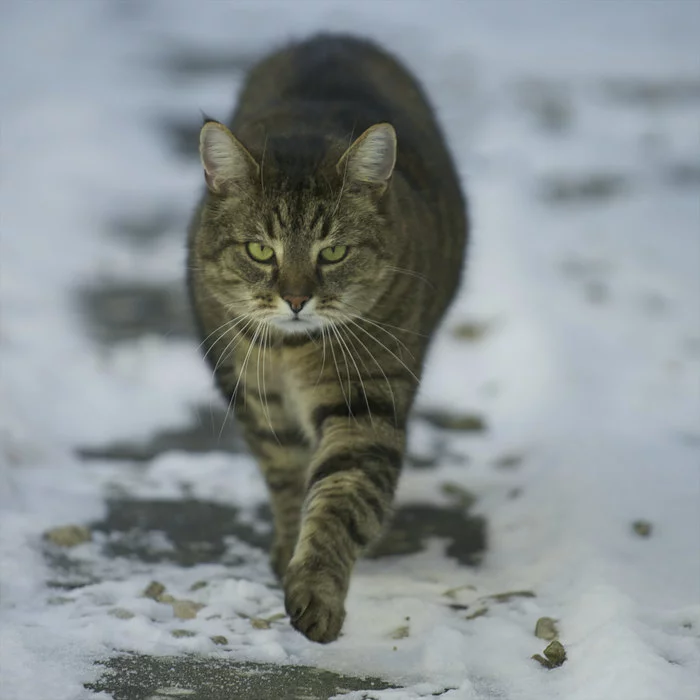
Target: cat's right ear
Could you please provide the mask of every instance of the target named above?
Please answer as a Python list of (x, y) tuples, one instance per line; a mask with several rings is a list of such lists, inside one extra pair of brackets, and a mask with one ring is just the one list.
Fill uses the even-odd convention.
[(254, 158), (230, 131), (227, 127), (217, 121), (209, 120), (203, 126), (200, 133), (200, 156), (207, 186), (213, 194), (227, 194), (246, 189), (250, 185), (258, 179), (259, 167)]

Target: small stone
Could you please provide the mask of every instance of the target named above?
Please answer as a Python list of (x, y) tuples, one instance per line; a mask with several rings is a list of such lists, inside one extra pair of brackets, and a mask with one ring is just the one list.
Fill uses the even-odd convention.
[(566, 652), (564, 647), (560, 642), (555, 640), (550, 643), (545, 649), (543, 653), (550, 662), (556, 666), (561, 666), (566, 659)]
[(482, 607), (477, 609), (477, 610), (470, 614), (465, 617), (466, 620), (473, 620), (486, 615), (489, 611), (488, 607)]
[(459, 340), (463, 340), (469, 342), (476, 342), (482, 339), (492, 330), (492, 323), (481, 321), (473, 321), (469, 322), (464, 322), (459, 324), (452, 329), (452, 333), (453, 337)]
[(227, 645), (228, 641), (226, 637), (221, 635), (210, 636), (211, 641), (218, 645)]
[(250, 621), (252, 627), (256, 629), (270, 629), (271, 626), (269, 621), (265, 619), (259, 618), (251, 618)]
[(544, 658), (539, 654), (534, 654), (531, 658), (537, 661), (546, 668), (551, 669), (559, 667), (563, 665), (567, 658), (565, 649), (561, 643), (555, 640), (550, 643), (544, 650)]
[(145, 597), (150, 598), (154, 600), (159, 600), (161, 596), (162, 596), (166, 589), (164, 585), (156, 580), (150, 582), (148, 586), (144, 590), (142, 594)]
[(73, 547), (92, 540), (92, 533), (87, 527), (76, 525), (67, 525), (54, 528), (47, 531), (44, 535), (45, 539), (53, 544), (64, 547)]
[(201, 580), (196, 582), (191, 585), (189, 590), (192, 592), (199, 590), (207, 586), (208, 582)]
[(535, 636), (541, 639), (549, 641), (554, 640), (558, 637), (558, 630), (556, 626), (556, 620), (549, 617), (542, 617), (537, 620), (535, 630)]
[(475, 496), (465, 488), (454, 482), (446, 482), (441, 485), (441, 490), (443, 494), (457, 501), (458, 505), (466, 509), (473, 505), (476, 500)]
[(75, 602), (74, 599), (63, 596), (52, 596), (47, 599), (47, 603), (50, 605), (64, 605), (70, 603)]
[(205, 605), (189, 600), (176, 600), (171, 603), (173, 610), (175, 616), (180, 619), (194, 619), (197, 615), (198, 611), (202, 609)]
[(514, 591), (501, 593), (488, 596), (490, 599), (498, 603), (506, 603), (515, 598), (533, 598), (537, 596), (533, 591), (527, 590), (522, 590), (518, 591)]
[(409, 625), (403, 625), (398, 627), (389, 634), (389, 637), (396, 640), (405, 638), (409, 636), (410, 632)]
[(484, 418), (480, 415), (471, 413), (465, 413), (457, 414), (436, 410), (423, 413), (419, 416), (435, 427), (446, 430), (466, 432), (484, 432), (487, 428)]
[(118, 619), (126, 620), (135, 617), (134, 613), (124, 608), (117, 607), (110, 610), (109, 613), (112, 616)]
[(521, 465), (525, 458), (525, 454), (515, 453), (511, 453), (509, 454), (505, 454), (497, 458), (493, 462), (493, 466), (500, 469), (515, 469)]
[(280, 612), (272, 615), (266, 618), (266, 620), (270, 623), (272, 623), (285, 618), (286, 614), (282, 612)]
[(182, 629), (175, 629), (171, 631), (171, 636), (178, 638), (187, 638), (196, 636), (196, 633), (190, 630)]
[(451, 599), (456, 599), (459, 592), (466, 590), (475, 591), (476, 589), (473, 585), (469, 584), (463, 585), (448, 589), (443, 592), (442, 595)]
[(161, 603), (166, 604), (171, 604), (176, 602), (176, 598), (170, 594), (166, 593), (162, 593), (161, 595), (157, 596), (156, 600)]
[(639, 537), (646, 538), (650, 537), (652, 532), (653, 526), (649, 521), (640, 519), (633, 522), (632, 525), (632, 529)]

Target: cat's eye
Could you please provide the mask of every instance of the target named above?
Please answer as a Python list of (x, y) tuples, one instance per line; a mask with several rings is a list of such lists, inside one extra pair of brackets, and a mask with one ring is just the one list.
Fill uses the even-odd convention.
[(250, 257), (257, 262), (270, 263), (274, 257), (274, 250), (269, 246), (255, 242), (248, 242), (246, 245), (246, 249)]
[(346, 257), (348, 249), (348, 247), (344, 245), (338, 245), (336, 246), (326, 247), (320, 251), (320, 262), (325, 263), (335, 263), (340, 261)]

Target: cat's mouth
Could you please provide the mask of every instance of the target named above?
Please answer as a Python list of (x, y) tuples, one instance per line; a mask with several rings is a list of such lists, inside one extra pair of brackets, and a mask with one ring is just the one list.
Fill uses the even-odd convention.
[(277, 316), (271, 319), (271, 324), (286, 333), (293, 334), (303, 333), (306, 334), (320, 329), (322, 325), (321, 319), (317, 316), (310, 316), (291, 315), (282, 317)]

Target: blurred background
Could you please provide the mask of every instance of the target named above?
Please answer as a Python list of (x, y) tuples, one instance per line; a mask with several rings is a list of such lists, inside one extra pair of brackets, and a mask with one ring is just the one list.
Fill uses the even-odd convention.
[[(3, 368), (13, 408), (7, 419), (18, 433), (39, 431), (60, 442), (95, 439), (117, 431), (134, 435), (151, 429), (157, 414), (162, 422), (183, 420), (182, 399), (201, 395), (201, 377), (168, 379), (169, 367), (145, 371), (157, 396), (117, 378), (150, 362), (149, 347), (163, 364), (158, 343), (173, 341), (166, 353), (192, 335), (182, 288), (184, 229), (202, 183), (196, 153), (201, 111), (225, 121), (231, 113), (243, 75), (258, 57), (286, 40), (322, 30), (349, 31), (374, 37), (401, 57), (425, 84), (447, 133), (473, 207), (473, 247), (463, 305), (483, 318), (510, 317), (561, 329), (562, 352), (607, 353), (582, 382), (607, 396), (598, 408), (606, 422), (627, 409), (630, 385), (653, 384), (654, 367), (627, 361), (626, 354), (658, 353), (682, 383), (684, 358), (697, 354), (698, 232), (700, 61), (694, 42), (700, 10), (694, 1), (549, 2), (545, 0), (482, 2), (320, 2), (131, 1), (59, 2), (27, 0), (6, 3), (2, 9), (3, 101), (2, 272)], [(540, 379), (524, 379), (518, 362), (501, 378), (528, 393)], [(483, 371), (465, 377), (454, 399), (481, 388)], [(686, 336), (671, 350), (667, 324), (684, 324)], [(609, 375), (615, 373), (621, 395), (609, 397)], [(536, 356), (539, 340), (520, 338)], [(529, 371), (547, 373), (538, 361)], [(669, 411), (661, 400), (660, 419)]]
[[(137, 520), (148, 533), (166, 531), (174, 513), (154, 507), (155, 500), (261, 505), (266, 496), (232, 426), (221, 432), (225, 414), (197, 348), (184, 291), (185, 230), (203, 183), (196, 150), (202, 113), (226, 121), (245, 73), (258, 58), (288, 40), (332, 29), (372, 37), (401, 58), (423, 82), (445, 129), (471, 203), (472, 241), (465, 284), (434, 344), (412, 427), (407, 474), (402, 486), (403, 526), (448, 539), (447, 556), (428, 567), (449, 577), (454, 563), (475, 564), (488, 539), (484, 568), (469, 575), (492, 592), (547, 581), (552, 608), (585, 611), (569, 629), (585, 640), (588, 622), (609, 603), (576, 598), (599, 581), (641, 606), (681, 607), (697, 603), (700, 409), (700, 2), (693, 0), (500, 0), (436, 1), (12, 0), (0, 6), (0, 512), (0, 566), (11, 561), (13, 574), (5, 580), (5, 598), (70, 631), (70, 623), (28, 600), (50, 579), (79, 587), (116, 576), (108, 561), (126, 556), (117, 578), (146, 575), (153, 539), (123, 539)], [(43, 529), (67, 522), (91, 522), (94, 540), (79, 568), (30, 554)], [(658, 672), (639, 655), (644, 673), (629, 671), (633, 698), (692, 697), (690, 681), (673, 685), (684, 669)], [(554, 697), (542, 684), (513, 670), (495, 680), (487, 659), (469, 652), (456, 665), (497, 685), (522, 689), (522, 698)], [(27, 659), (53, 657), (60, 684), (62, 635), (44, 630), (42, 643), (24, 631), (30, 612), (10, 628)], [(90, 608), (107, 633), (98, 640), (81, 636), (76, 648), (107, 654), (116, 646), (151, 653), (147, 635), (125, 637)], [(308, 663), (367, 671), (368, 656), (353, 655), (351, 627), (344, 655), (315, 656), (285, 636), (279, 647)], [(629, 540), (630, 524), (640, 518), (658, 524), (656, 540), (643, 551)], [(232, 533), (259, 547), (266, 517), (264, 509)], [(161, 560), (177, 564), (218, 560), (181, 557), (189, 525), (168, 532), (177, 553)], [(571, 679), (561, 698), (622, 696)], [(382, 618), (361, 584), (356, 602), (366, 630)], [(199, 524), (231, 515), (196, 505), (187, 517)], [(380, 653), (372, 670), (380, 675), (416, 660), (385, 661)], [(492, 658), (517, 653), (494, 632)], [(221, 451), (240, 468), (234, 480), (216, 459)], [(440, 678), (445, 670), (425, 656), (425, 678)], [(394, 551), (416, 552), (415, 532)], [(517, 616), (499, 621), (518, 640)], [(13, 676), (24, 697), (44, 697)], [(478, 517), (464, 514), (474, 502)]]

